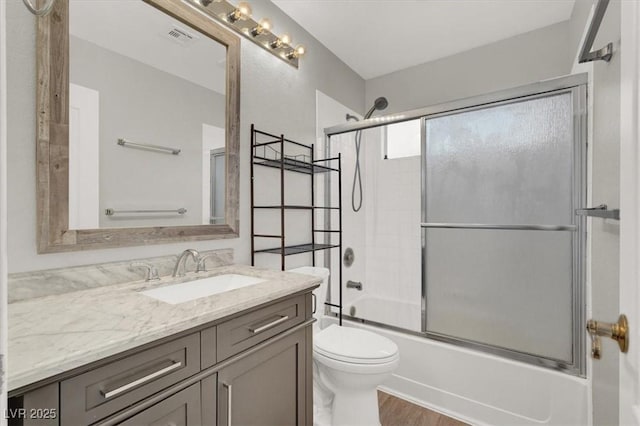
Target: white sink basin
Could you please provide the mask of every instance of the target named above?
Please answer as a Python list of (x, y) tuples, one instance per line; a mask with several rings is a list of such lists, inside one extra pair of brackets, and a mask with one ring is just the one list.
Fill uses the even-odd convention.
[(237, 274), (225, 274), (166, 286), (140, 292), (141, 294), (161, 301), (173, 305), (241, 288), (264, 282), (264, 279)]

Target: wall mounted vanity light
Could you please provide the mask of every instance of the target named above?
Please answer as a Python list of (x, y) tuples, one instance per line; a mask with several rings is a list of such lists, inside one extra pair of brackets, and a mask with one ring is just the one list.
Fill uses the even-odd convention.
[(242, 1), (235, 6), (226, 0), (183, 0), (217, 21), (236, 31), (282, 60), (297, 68), (299, 64), (299, 58), (305, 54), (306, 50), (302, 44), (293, 47), (290, 36), (286, 34), (277, 35), (272, 32), (274, 26), (269, 18), (263, 18), (257, 21), (252, 18), (252, 8), (248, 2)]
[(252, 11), (251, 7), (248, 2), (243, 1), (238, 3), (237, 7), (226, 15), (226, 21), (233, 24), (240, 20), (241, 21), (245, 21), (251, 18)]

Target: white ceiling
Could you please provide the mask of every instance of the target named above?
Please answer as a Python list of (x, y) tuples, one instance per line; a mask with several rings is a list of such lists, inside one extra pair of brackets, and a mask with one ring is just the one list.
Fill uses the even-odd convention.
[(575, 0), (344, 0), (271, 0), (281, 9), (296, 21), (343, 61), (364, 78), (368, 79), (451, 55), (570, 19)]
[[(129, 0), (70, 0), (70, 34), (93, 43), (97, 45), (222, 94), (225, 95), (225, 72), (226, 48), (208, 37), (180, 23), (168, 15), (141, 1)], [(182, 44), (171, 38), (167, 34), (174, 26), (194, 36), (192, 41)]]

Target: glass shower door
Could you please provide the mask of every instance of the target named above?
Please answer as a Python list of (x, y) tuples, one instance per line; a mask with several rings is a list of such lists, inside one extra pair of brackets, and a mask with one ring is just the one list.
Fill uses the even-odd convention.
[(583, 334), (580, 329), (583, 319), (583, 269), (584, 223), (573, 211), (584, 205), (586, 191), (584, 182), (586, 141), (582, 128), (585, 93), (582, 86), (482, 106), (424, 118), (422, 235), (423, 241), (423, 331), (430, 337), (584, 375)]

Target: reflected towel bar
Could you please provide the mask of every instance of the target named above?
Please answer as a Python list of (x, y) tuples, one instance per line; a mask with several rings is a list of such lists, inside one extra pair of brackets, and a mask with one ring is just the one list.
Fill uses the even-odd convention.
[(149, 150), (162, 152), (166, 153), (170, 153), (174, 155), (179, 155), (181, 151), (180, 149), (149, 144), (145, 144), (132, 142), (122, 138), (120, 138), (117, 142), (118, 145), (125, 147), (132, 147), (136, 148)]
[(105, 215), (110, 216), (117, 214), (146, 214), (169, 213), (176, 213), (182, 215), (188, 211), (184, 208), (182, 208), (171, 210), (116, 210), (108, 207), (105, 211)]
[(571, 231), (575, 232), (578, 228), (574, 225), (532, 225), (516, 224), (512, 225), (498, 224), (459, 223), (421, 223), (421, 228), (463, 229), (474, 229), (497, 230), (514, 230), (537, 231)]

